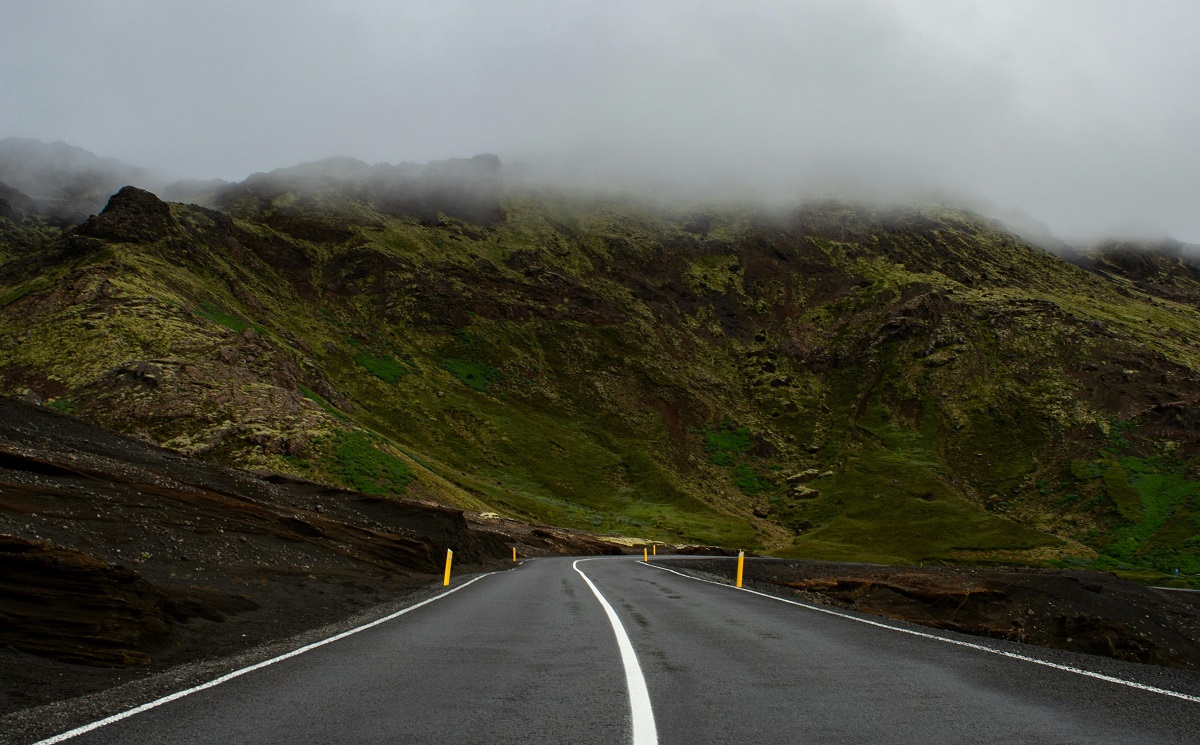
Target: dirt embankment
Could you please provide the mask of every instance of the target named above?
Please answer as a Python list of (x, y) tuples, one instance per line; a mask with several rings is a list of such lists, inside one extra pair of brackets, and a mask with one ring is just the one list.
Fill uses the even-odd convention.
[[(1153, 589), (1103, 573), (1030, 568), (927, 566), (888, 566), (830, 562), (755, 559), (746, 564), (746, 580), (774, 593), (788, 593), (813, 602), (969, 634), (1182, 669), (1200, 670), (1200, 594)], [(728, 560), (687, 562), (687, 569), (729, 575), (733, 565)]]
[(455, 550), (455, 565), (464, 571), (509, 564), (512, 546), (522, 555), (618, 553), (622, 547), (587, 534), (487, 518), (434, 504), (377, 497), (279, 476), (262, 476), (208, 464), (145, 445), (49, 411), (0, 398), (0, 667), (0, 713), (94, 690), (182, 662), (224, 654), (350, 616), (357, 611), (425, 585), (439, 577), (447, 547)]

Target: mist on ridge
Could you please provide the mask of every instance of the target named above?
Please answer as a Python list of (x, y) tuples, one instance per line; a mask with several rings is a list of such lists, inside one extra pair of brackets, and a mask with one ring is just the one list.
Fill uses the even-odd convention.
[(12, 8), (0, 33), (0, 135), (61, 141), (150, 170), (159, 186), (190, 178), (192, 191), (317, 161), (366, 171), (486, 154), (498, 155), (505, 184), (700, 202), (727, 201), (786, 205), (814, 199), (962, 205), (1080, 243), (1108, 236), (1168, 236), (1200, 243), (1200, 96), (1200, 48), (1190, 30), (1200, 26), (1200, 8), (1185, 2), (962, 3), (958, 2), (683, 2), (345, 3), (209, 3), (199, 6), (120, 0), (102, 5), (69, 2)]

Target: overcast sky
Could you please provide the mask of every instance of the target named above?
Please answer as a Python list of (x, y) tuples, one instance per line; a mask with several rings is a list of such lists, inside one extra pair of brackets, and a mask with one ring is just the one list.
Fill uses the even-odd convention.
[(535, 162), (565, 177), (677, 188), (712, 194), (831, 194), (853, 190), (890, 197), (939, 193), (1026, 212), (1070, 239), (1115, 232), (1168, 235), (1200, 244), (1200, 2), (1193, 0), (1043, 0), (797, 1), (454, 0), (361, 2), (112, 0), (43, 2), (0, 0), (0, 135), (64, 141), (172, 176), (242, 178), (249, 174), (336, 154), (397, 163), (495, 152), (507, 162)]

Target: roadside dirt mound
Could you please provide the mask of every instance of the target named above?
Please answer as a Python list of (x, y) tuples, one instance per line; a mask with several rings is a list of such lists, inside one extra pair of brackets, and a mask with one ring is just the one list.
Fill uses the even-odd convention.
[(570, 547), (572, 555), (617, 555), (631, 551), (629, 546), (593, 534), (567, 528), (531, 524), (502, 517), (493, 513), (466, 513), (472, 529), (482, 534), (492, 536), (506, 545), (517, 548), (518, 557), (525, 558), (558, 555), (564, 555), (564, 547)]
[[(943, 566), (899, 567), (828, 562), (757, 559), (746, 564), (746, 580), (785, 589), (811, 601), (953, 631), (1138, 662), (1200, 671), (1200, 594), (1153, 589), (1105, 573), (1026, 568), (974, 568)], [(728, 562), (688, 562), (688, 568), (728, 575), (732, 565)]]
[(149, 664), (149, 653), (161, 647), (169, 637), (170, 625), (163, 595), (131, 570), (103, 562), (76, 551), (0, 535), (0, 643), (64, 661), (100, 665)]
[(442, 505), (368, 495), (278, 475), (260, 475), (213, 465), (130, 440), (54, 412), (8, 399), (0, 399), (0, 668), (0, 713), (91, 691), (182, 662), (221, 655), (338, 620), (439, 579), (447, 547), (455, 551), (455, 566), (464, 571), (511, 564), (512, 546), (521, 556), (617, 552), (622, 548), (587, 534), (482, 518)]

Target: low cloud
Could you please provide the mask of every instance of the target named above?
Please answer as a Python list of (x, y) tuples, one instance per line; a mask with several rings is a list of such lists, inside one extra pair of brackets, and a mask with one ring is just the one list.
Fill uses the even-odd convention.
[(108, 3), (41, 3), (8, 10), (0, 36), (0, 134), (59, 139), (178, 177), (243, 179), (247, 174), (339, 154), (374, 162), (421, 161), (496, 152), (508, 166), (545, 181), (702, 198), (752, 198), (779, 201), (821, 196), (966, 202), (996, 213), (1020, 211), (1073, 241), (1114, 233), (1162, 235), (1200, 243), (1200, 50), (1193, 31), (1200, 26), (1200, 6), (1190, 2), (746, 2), (488, 2), (176, 4), (114, 0)]

